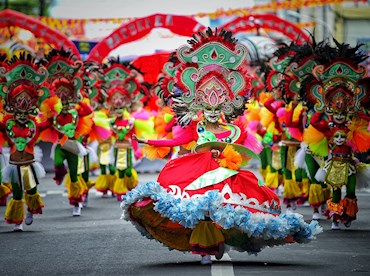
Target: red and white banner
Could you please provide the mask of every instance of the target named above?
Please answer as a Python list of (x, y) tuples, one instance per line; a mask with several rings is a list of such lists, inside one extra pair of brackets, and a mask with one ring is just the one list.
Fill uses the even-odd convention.
[(204, 29), (205, 27), (191, 17), (183, 16), (160, 14), (155, 14), (150, 16), (137, 19), (121, 26), (108, 36), (99, 42), (92, 50), (87, 60), (102, 61), (113, 50), (119, 46), (129, 42), (136, 41), (149, 33), (154, 28), (165, 28), (178, 35), (187, 36), (192, 36), (192, 34)]
[(0, 28), (6, 28), (12, 26), (17, 27), (28, 30), (36, 36), (36, 37), (43, 38), (44, 41), (53, 45), (57, 48), (65, 47), (65, 49), (69, 49), (78, 57), (80, 57), (79, 51), (71, 40), (63, 33), (44, 24), (40, 21), (36, 19), (19, 12), (9, 9), (5, 9), (0, 12)]

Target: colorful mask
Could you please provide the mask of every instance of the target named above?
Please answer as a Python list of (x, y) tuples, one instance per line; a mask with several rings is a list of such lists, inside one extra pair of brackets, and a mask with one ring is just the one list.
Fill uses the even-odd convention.
[(56, 129), (65, 134), (68, 138), (72, 138), (75, 136), (75, 132), (77, 127), (78, 121), (78, 112), (74, 109), (70, 109), (65, 113), (67, 113), (71, 114), (72, 118), (72, 121), (69, 123), (67, 123), (64, 125), (59, 124), (56, 117), (53, 118), (53, 124)]
[(75, 134), (76, 126), (73, 124), (70, 123), (66, 124), (62, 127), (63, 131), (64, 134), (69, 138), (73, 138)]
[(212, 123), (213, 123), (217, 122), (220, 118), (221, 114), (221, 110), (217, 105), (216, 107), (206, 106), (203, 111), (204, 116), (206, 120)]
[(27, 139), (22, 137), (17, 137), (15, 140), (15, 146), (18, 152), (19, 151), (24, 151), (24, 150), (26, 147), (27, 143)]
[(343, 131), (336, 131), (333, 136), (333, 143), (338, 146), (341, 146), (345, 144), (347, 138), (347, 134)]

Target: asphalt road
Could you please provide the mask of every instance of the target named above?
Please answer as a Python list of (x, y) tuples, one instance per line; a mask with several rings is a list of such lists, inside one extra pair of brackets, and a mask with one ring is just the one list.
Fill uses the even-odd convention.
[[(32, 225), (28, 226), (24, 225), (24, 231), (20, 233), (12, 232), (13, 225), (8, 225), (4, 220), (0, 220), (0, 275), (177, 275), (203, 275), (321, 275), (349, 275), (356, 272), (362, 275), (370, 275), (370, 193), (366, 191), (357, 191), (359, 208), (358, 218), (349, 229), (334, 231), (330, 229), (331, 222), (323, 219), (320, 223), (324, 230), (315, 241), (303, 245), (296, 244), (264, 249), (258, 256), (231, 251), (226, 254), (222, 260), (214, 261), (212, 265), (202, 266), (199, 262), (200, 258), (196, 255), (169, 250), (154, 240), (145, 239), (129, 222), (120, 220), (121, 210), (118, 202), (114, 197), (102, 198), (101, 194), (92, 189), (89, 195), (89, 205), (83, 209), (81, 217), (72, 217), (72, 209), (68, 202), (65, 187), (56, 185), (52, 180), (52, 175), (48, 174), (41, 182), (39, 189), (45, 204), (44, 213), (35, 217)], [(142, 173), (149, 170), (157, 171), (151, 163), (142, 164), (139, 180), (143, 182), (156, 179), (157, 173)], [(298, 207), (296, 211), (304, 215), (305, 221), (310, 221), (312, 213), (311, 207)], [(6, 207), (0, 207), (0, 211), (3, 215)], [(250, 169), (258, 174), (256, 167)]]

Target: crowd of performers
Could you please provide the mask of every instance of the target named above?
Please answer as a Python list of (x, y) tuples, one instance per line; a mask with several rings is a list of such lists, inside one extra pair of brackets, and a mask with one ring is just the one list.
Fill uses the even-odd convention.
[[(5, 220), (10, 224), (15, 224), (14, 231), (22, 231), (24, 222), (28, 225), (32, 224), (34, 214), (41, 214), (44, 204), (37, 190), (38, 180), (46, 175), (41, 162), (43, 156), (40, 148), (36, 144), (40, 141), (52, 143), (51, 157), (54, 162), (54, 179), (57, 185), (66, 185), (69, 202), (73, 209), (72, 216), (80, 216), (82, 207), (87, 206), (88, 193), (92, 186), (106, 195), (109, 190), (120, 201), (122, 195), (137, 184), (138, 180), (137, 174), (133, 168), (133, 158), (139, 159), (142, 155), (137, 143), (130, 138), (133, 133), (142, 135), (146, 128), (149, 132), (154, 130), (149, 121), (149, 116), (144, 120), (138, 115), (135, 121), (133, 112), (141, 112), (134, 109), (136, 104), (148, 98), (148, 88), (140, 82), (138, 73), (127, 66), (113, 60), (99, 68), (94, 64), (77, 60), (74, 55), (63, 49), (53, 49), (42, 59), (36, 61), (32, 54), (24, 52), (17, 56), (10, 57), (1, 56), (1, 96), (2, 102), (0, 126), (1, 130), (1, 146), (5, 145), (1, 163), (2, 168), (1, 203), (6, 206)], [(90, 179), (90, 164), (98, 164), (101, 172), (95, 182)], [(13, 196), (7, 203), (7, 197), (11, 192)], [(28, 206), (26, 215), (24, 203)], [(5, 148), (9, 148), (8, 153)]]
[[(14, 226), (14, 231), (22, 231), (23, 224), (32, 225), (34, 214), (41, 214), (44, 205), (36, 187), (45, 173), (41, 164), (42, 152), (37, 145), (38, 141), (51, 142), (56, 185), (66, 185), (73, 216), (81, 216), (81, 208), (87, 207), (89, 190), (93, 187), (105, 196), (112, 195), (121, 203), (124, 218), (131, 221), (143, 235), (159, 241), (169, 248), (201, 255), (201, 264), (211, 264), (211, 255), (222, 258), (225, 247), (255, 255), (267, 246), (308, 242), (323, 230), (316, 221), (323, 215), (332, 220), (332, 230), (340, 229), (342, 223), (349, 228), (358, 211), (356, 188), (369, 182), (368, 166), (355, 157), (370, 149), (369, 106), (370, 82), (361, 63), (368, 57), (357, 48), (344, 43), (315, 42), (279, 44), (273, 56), (262, 59), (248, 55), (247, 48), (236, 40), (229, 31), (209, 29), (199, 33), (173, 53), (159, 76), (156, 84), (145, 83), (139, 69), (113, 58), (102, 64), (81, 61), (65, 49), (54, 49), (37, 62), (30, 53), (0, 57), (1, 134), (1, 170), (0, 203), (6, 205), (5, 220)], [(150, 159), (163, 158), (168, 160), (156, 180), (146, 183), (141, 182), (132, 164), (144, 156)], [(308, 223), (295, 210), (297, 205), (312, 206), (312, 222)], [(260, 179), (245, 167), (251, 159), (260, 159)], [(92, 163), (100, 168), (95, 182), (89, 179)], [(286, 209), (282, 214), (280, 196)]]

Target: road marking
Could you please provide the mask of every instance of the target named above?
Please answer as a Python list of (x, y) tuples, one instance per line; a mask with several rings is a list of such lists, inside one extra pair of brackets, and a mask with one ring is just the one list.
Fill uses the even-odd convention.
[(233, 276), (235, 275), (233, 269), (233, 267), (230, 256), (226, 253), (224, 253), (223, 258), (219, 261), (223, 261), (221, 262), (217, 261), (212, 255), (212, 257), (211, 274), (213, 276)]
[(46, 192), (48, 195), (63, 194), (64, 192), (65, 191), (54, 190), (49, 190)]

